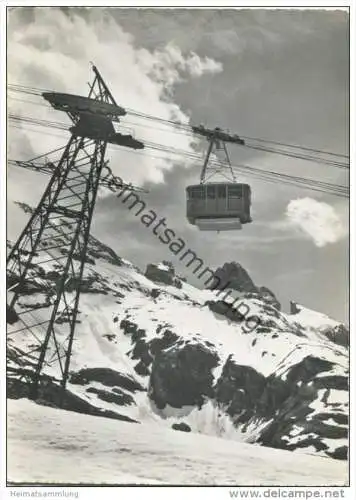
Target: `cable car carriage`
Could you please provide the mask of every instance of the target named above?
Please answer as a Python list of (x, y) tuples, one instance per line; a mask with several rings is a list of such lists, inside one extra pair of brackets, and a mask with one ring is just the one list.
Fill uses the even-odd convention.
[(229, 183), (208, 183), (188, 186), (186, 189), (187, 197), (187, 216), (189, 223), (195, 225), (201, 230), (211, 230), (216, 231), (241, 229), (243, 224), (251, 222), (250, 212), (251, 196), (250, 185), (231, 182)]
[[(200, 180), (200, 184), (191, 185), (186, 188), (187, 202), (187, 218), (190, 224), (197, 226), (200, 230), (207, 231), (215, 231), (236, 230), (241, 229), (243, 224), (252, 222), (250, 213), (251, 201), (251, 190), (249, 184), (239, 183), (236, 181), (226, 148), (225, 142), (232, 142), (243, 144), (243, 140), (236, 135), (232, 136), (222, 132), (218, 129), (212, 130), (207, 130), (202, 127), (196, 127), (194, 131), (209, 138), (210, 143), (207, 155), (202, 170)], [(215, 149), (224, 150), (227, 161), (216, 169), (216, 161), (214, 161), (214, 172), (225, 176), (222, 169), (228, 167), (231, 175), (229, 182), (207, 182), (206, 175), (210, 156), (215, 145)]]

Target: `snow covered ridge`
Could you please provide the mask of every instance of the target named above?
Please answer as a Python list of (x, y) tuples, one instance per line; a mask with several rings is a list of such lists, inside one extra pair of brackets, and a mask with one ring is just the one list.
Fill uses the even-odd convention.
[[(343, 459), (347, 459), (348, 431), (348, 349), (324, 335), (315, 322), (313, 328), (305, 326), (292, 315), (284, 314), (260, 294), (243, 292), (235, 301), (235, 308), (244, 303), (248, 304), (251, 314), (259, 318), (259, 325), (251, 331), (242, 328), (244, 324), (239, 316), (230, 312), (229, 299), (223, 300), (210, 290), (199, 290), (180, 279), (169, 284), (143, 275), (136, 267), (120, 258), (113, 250), (92, 237), (89, 245), (71, 366), (66, 405), (68, 409), (130, 422), (157, 423), (183, 431), (213, 435), (231, 440)], [(20, 307), (45, 302), (49, 283), (56, 280), (55, 272), (35, 264), (30, 271), (27, 285), (28, 293)], [(58, 389), (54, 381), (56, 373), (48, 371), (40, 390), (42, 402), (56, 406), (58, 402)], [(7, 344), (13, 363), (22, 363), (21, 350), (31, 345), (31, 338), (12, 336)], [(27, 388), (15, 379), (8, 382), (8, 396), (14, 398), (27, 397)], [(33, 312), (40, 323), (41, 309)], [(16, 329), (16, 322), (8, 330)]]
[(346, 326), (330, 318), (326, 315), (307, 308), (297, 303), (291, 302), (291, 308), (293, 311), (291, 318), (295, 323), (302, 326), (306, 329), (317, 332), (318, 331), (337, 344), (347, 347), (349, 346), (349, 331)]

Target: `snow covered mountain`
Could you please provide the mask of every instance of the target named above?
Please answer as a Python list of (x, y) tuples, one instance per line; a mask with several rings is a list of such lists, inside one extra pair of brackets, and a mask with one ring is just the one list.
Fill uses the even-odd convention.
[[(212, 290), (199, 290), (177, 277), (167, 264), (149, 265), (145, 274), (92, 236), (89, 245), (72, 358), (65, 407), (70, 410), (132, 422), (159, 424), (180, 431), (205, 434), (230, 440), (341, 459), (347, 459), (348, 433), (348, 352), (344, 326), (319, 314), (302, 308), (295, 314), (283, 314), (267, 292), (239, 290), (237, 297)], [(61, 269), (50, 270), (35, 263), (26, 282), (27, 294), (21, 303), (21, 308), (48, 300), (48, 290), (58, 278)], [(55, 373), (49, 372), (40, 389), (40, 397), (43, 404), (58, 406), (58, 387), (54, 382)], [(13, 363), (22, 364), (21, 351), (31, 345), (31, 336), (9, 336), (8, 350)], [(28, 396), (28, 388), (16, 379), (8, 379), (8, 396), (15, 399)], [(16, 328), (16, 321), (8, 325), (9, 333)], [(33, 312), (40, 323), (41, 309)], [(53, 242), (60, 237), (53, 231)]]

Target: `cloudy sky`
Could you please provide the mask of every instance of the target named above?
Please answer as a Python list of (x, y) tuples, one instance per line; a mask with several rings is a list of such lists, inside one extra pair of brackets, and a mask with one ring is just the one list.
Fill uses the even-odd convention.
[[(144, 113), (183, 122), (224, 128), (234, 133), (348, 154), (349, 62), (348, 19), (347, 12), (291, 10), (94, 9), (12, 8), (8, 21), (8, 83), (86, 95), (91, 77), (90, 60), (97, 65), (119, 104)], [(148, 208), (153, 210), (212, 268), (229, 261), (238, 261), (247, 269), (256, 283), (271, 288), (287, 310), (289, 300), (295, 300), (342, 320), (348, 320), (348, 203), (345, 199), (283, 184), (266, 182), (241, 173), (239, 179), (252, 185), (253, 223), (236, 232), (201, 233), (185, 220), (185, 187), (199, 180), (201, 162), (150, 151), (133, 152), (111, 147), (108, 152), (112, 171), (126, 180), (145, 187), (150, 192), (143, 196)], [(194, 278), (156, 237), (114, 195), (102, 190), (97, 204), (92, 232), (121, 255), (144, 269), (147, 263), (168, 259), (193, 283)], [(233, 146), (229, 150), (232, 162), (344, 185), (348, 182), (346, 170)], [(68, 134), (57, 130), (24, 125), (17, 128), (10, 126), (8, 136), (8, 154), (10, 159), (28, 159), (65, 144)], [(45, 176), (8, 166), (8, 238), (15, 239), (26, 218), (14, 209), (13, 200), (35, 204), (48, 180)], [(138, 138), (189, 152), (204, 151), (205, 144), (194, 137), (158, 123), (129, 116), (123, 120), (123, 126)], [(8, 107), (11, 113), (66, 122), (65, 116), (47, 107), (39, 97), (9, 92)]]

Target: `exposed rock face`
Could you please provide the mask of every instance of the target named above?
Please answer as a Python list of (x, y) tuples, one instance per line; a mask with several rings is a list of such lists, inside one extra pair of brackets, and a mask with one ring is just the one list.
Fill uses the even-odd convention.
[[(43, 377), (39, 389), (39, 396), (36, 402), (46, 406), (59, 407), (71, 411), (90, 415), (104, 417), (138, 424), (137, 420), (131, 418), (116, 411), (99, 408), (80, 397), (69, 390), (65, 391), (64, 398), (60, 387), (49, 377)], [(29, 386), (22, 381), (15, 379), (7, 379), (7, 397), (15, 399), (22, 398), (30, 398)], [(95, 388), (89, 387), (87, 392), (91, 393), (95, 392), (99, 393), (98, 396), (105, 395), (100, 400), (115, 403), (119, 402), (114, 400), (106, 391), (95, 390)], [(122, 398), (119, 404), (121, 405), (125, 404)], [(126, 399), (126, 405), (128, 403)]]
[(162, 264), (148, 264), (146, 269), (145, 276), (152, 281), (169, 285), (173, 285), (174, 279), (174, 271), (169, 267)]
[[(344, 411), (346, 405), (342, 403), (334, 403), (330, 397), (330, 390), (337, 390), (348, 391), (348, 378), (324, 374), (333, 372), (334, 364), (322, 359), (309, 356), (291, 368), (287, 374), (284, 384), (288, 391), (284, 393), (285, 397), (279, 402), (278, 411), (275, 415), (273, 420), (262, 432), (258, 441), (271, 447), (290, 449), (313, 447), (317, 450), (322, 451), (334, 458), (347, 459), (347, 448), (343, 445), (329, 450), (323, 439), (347, 440), (348, 431), (348, 418)], [(320, 406), (314, 403), (319, 400)], [(317, 397), (321, 392), (323, 397)]]
[(151, 290), (151, 297), (154, 299), (158, 298), (160, 294), (160, 290), (156, 288), (155, 288)]
[(257, 298), (271, 305), (281, 311), (281, 305), (273, 292), (265, 286), (259, 287), (255, 284), (245, 269), (237, 262), (229, 262), (231, 263), (226, 263), (215, 271), (216, 280), (212, 280), (211, 286), (207, 288), (217, 290), (234, 290), (252, 298)]
[[(348, 391), (347, 378), (324, 374), (333, 372), (334, 365), (322, 359), (309, 356), (299, 363), (290, 367), (282, 377), (272, 375), (265, 377), (253, 368), (237, 364), (232, 355), (226, 361), (219, 378), (214, 385), (211, 370), (217, 365), (218, 357), (203, 345), (185, 345), (160, 354), (153, 360), (150, 382), (149, 396), (159, 409), (163, 409), (166, 405), (177, 408), (193, 405), (199, 407), (208, 400), (212, 400), (225, 412), (230, 416), (235, 426), (247, 434), (257, 421), (261, 426), (261, 432), (252, 439), (264, 445), (279, 448), (293, 450), (297, 448), (314, 448), (334, 458), (347, 459), (347, 446), (343, 445), (329, 450), (323, 439), (347, 440), (348, 419), (342, 404), (336, 404), (328, 400), (331, 389)], [(324, 395), (320, 401), (320, 390)], [(322, 408), (318, 409), (320, 403)]]
[(256, 287), (246, 270), (237, 262), (229, 262), (231, 263), (226, 263), (215, 271), (215, 276), (217, 279), (216, 283), (212, 283), (209, 288), (218, 289), (216, 290), (227, 289), (231, 289), (242, 292), (257, 292), (259, 287)]
[(123, 374), (108, 368), (84, 368), (72, 374), (69, 381), (73, 384), (83, 385), (87, 385), (93, 382), (99, 382), (108, 387), (120, 387), (131, 392), (141, 391), (145, 390), (137, 381), (125, 374)]
[(328, 339), (341, 346), (348, 347), (350, 342), (350, 334), (349, 330), (343, 325), (341, 324), (334, 327), (326, 328), (322, 330), (323, 333)]
[(245, 318), (244, 314), (237, 309), (237, 308), (233, 306), (229, 303), (222, 300), (216, 301), (208, 301), (204, 304), (207, 305), (211, 311), (224, 316), (230, 320), (240, 324)]
[(216, 401), (223, 406), (225, 410), (233, 419), (235, 423), (246, 423), (256, 415), (256, 410), (259, 404), (259, 399), (263, 393), (265, 385), (265, 378), (254, 369), (249, 367), (237, 365), (230, 356), (224, 365), (222, 373), (214, 388), (214, 393)]
[(184, 432), (191, 432), (191, 427), (183, 422), (181, 423), (175, 423), (172, 425), (172, 429)]
[(178, 277), (174, 277), (173, 284), (175, 287), (181, 289), (182, 287), (182, 282)]
[(261, 288), (260, 286), (258, 293), (258, 297), (265, 302), (276, 308), (276, 309), (280, 311), (281, 309), (281, 305), (274, 293), (268, 288), (263, 286)]
[(212, 369), (218, 365), (218, 357), (216, 353), (204, 346), (193, 344), (185, 344), (183, 347), (177, 346), (167, 351), (162, 351), (155, 357), (152, 368), (150, 379), (149, 395), (159, 409), (163, 409), (167, 404), (175, 408), (180, 408), (186, 406), (196, 406), (200, 407), (203, 403), (205, 398), (213, 396), (213, 380)]
[(163, 261), (162, 263), (156, 264), (148, 264), (146, 269), (145, 276), (152, 281), (156, 283), (161, 283), (167, 285), (172, 285), (177, 288), (181, 289), (183, 280), (175, 275), (175, 271), (174, 267), (171, 262), (167, 261)]

